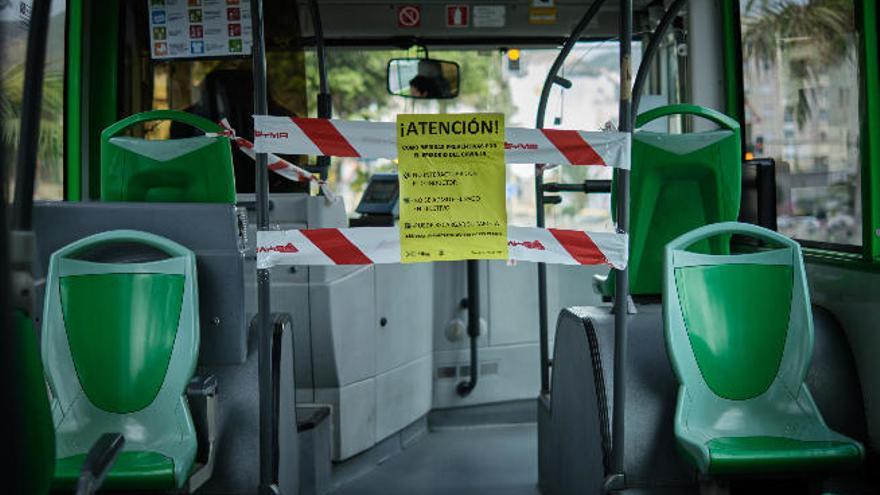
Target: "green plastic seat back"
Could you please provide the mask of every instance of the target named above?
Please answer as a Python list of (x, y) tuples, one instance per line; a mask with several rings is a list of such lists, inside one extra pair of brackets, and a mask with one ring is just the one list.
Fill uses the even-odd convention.
[[(686, 232), (707, 224), (736, 220), (739, 212), (741, 189), (741, 150), (739, 126), (736, 121), (714, 110), (692, 105), (672, 105), (657, 108), (642, 114), (636, 120), (637, 129), (656, 119), (673, 115), (695, 115), (717, 123), (721, 128), (717, 130), (684, 134), (670, 134), (638, 130), (633, 134), (630, 197), (629, 259), (630, 293), (634, 295), (654, 295), (662, 293), (663, 248), (671, 240)], [(721, 238), (700, 242), (696, 249), (702, 253), (728, 254), (728, 239)], [(613, 294), (613, 277), (609, 277), (602, 292), (608, 295)], [(612, 194), (612, 205), (617, 201)]]
[[(121, 230), (97, 234), (72, 243), (52, 255), (47, 280), (43, 320), (42, 351), (52, 398), (58, 462), (55, 478), (73, 475), (87, 450), (102, 433), (119, 432), (125, 436), (125, 459), (135, 459), (157, 465), (157, 459), (165, 459), (167, 469), (166, 480), (172, 487), (181, 487), (186, 480), (196, 452), (196, 436), (184, 393), (196, 365), (199, 336), (195, 256), (191, 251), (164, 238), (143, 232)], [(143, 473), (145, 485), (154, 486), (157, 476), (155, 467), (143, 470), (135, 462), (121, 465), (117, 478), (126, 478), (126, 486), (138, 487), (138, 473)]]
[[(674, 239), (665, 248), (663, 307), (667, 350), (680, 385), (675, 427), (680, 446), (703, 471), (717, 472), (761, 469), (770, 451), (777, 464), (799, 466), (806, 462), (822, 462), (823, 454), (837, 463), (841, 455), (859, 458), (862, 449), (857, 443), (830, 430), (824, 423), (804, 383), (811, 357), (813, 342), (813, 326), (803, 262), (799, 245), (784, 235), (752, 225), (727, 222), (702, 227)], [(726, 255), (701, 253), (692, 248), (714, 238), (728, 239), (735, 234), (753, 237), (770, 242), (772, 249), (755, 253)], [(817, 453), (815, 441), (834, 448)], [(838, 446), (851, 449), (842, 453), (835, 450)]]
[(35, 494), (49, 494), (55, 462), (55, 437), (44, 372), (40, 357), (40, 353), (36, 335), (30, 318), (17, 310), (14, 315), (14, 331), (18, 333), (16, 353), (17, 377), (22, 386), (15, 389), (21, 396), (9, 398), (13, 407), (17, 407), (17, 412), (25, 421), (22, 437), (27, 448), (19, 453), (24, 470), (22, 493)]
[(106, 128), (101, 135), (101, 201), (157, 202), (186, 202), (235, 203), (234, 172), (229, 138), (221, 135), (162, 140), (150, 140), (120, 135), (125, 130), (139, 123), (158, 120), (170, 120), (189, 124), (207, 133), (220, 133), (222, 128), (206, 119), (189, 113), (167, 110), (158, 110), (133, 115)]

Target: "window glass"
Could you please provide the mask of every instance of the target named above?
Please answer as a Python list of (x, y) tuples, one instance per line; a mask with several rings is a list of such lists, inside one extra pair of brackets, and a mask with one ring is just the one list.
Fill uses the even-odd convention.
[(778, 194), (778, 224), (780, 232), (798, 239), (848, 245), (861, 245), (860, 155), (859, 150), (859, 86), (857, 36), (855, 28), (853, 0), (741, 0), (741, 14), (743, 53), (743, 81), (745, 101), (745, 135), (747, 150), (757, 158), (767, 157), (776, 159)]
[[(506, 52), (487, 48), (470, 50), (430, 50), (431, 58), (458, 62), (462, 68), (460, 97), (452, 100), (416, 100), (388, 95), (385, 86), (385, 67), (390, 58), (415, 56), (415, 51), (339, 49), (328, 49), (328, 78), (333, 97), (334, 117), (358, 120), (394, 121), (398, 113), (504, 112), (507, 126), (534, 127), (539, 98), (546, 75), (559, 49), (521, 49), (518, 63), (510, 63)], [(560, 74), (572, 81), (572, 89), (553, 88), (547, 106), (545, 127), (598, 131), (608, 124), (616, 126), (619, 100), (619, 76), (618, 45), (616, 41), (579, 43), (570, 55)], [(547, 226), (572, 227), (594, 230), (611, 229), (609, 195), (565, 194), (562, 205), (547, 206)], [(330, 177), (337, 192), (344, 197), (348, 213), (352, 216), (371, 173), (396, 171), (396, 164), (389, 160), (364, 160), (348, 158), (333, 158)], [(516, 225), (535, 225), (534, 165), (521, 164), (507, 166), (507, 207), (509, 223)], [(588, 179), (610, 179), (612, 171), (597, 167), (557, 167), (544, 175), (547, 181), (578, 182)], [(317, 85), (316, 62), (312, 51), (306, 56), (306, 69), (308, 74), (310, 115), (315, 116), (314, 97)], [(633, 45), (636, 67), (640, 59), (639, 45)]]
[[(65, 22), (66, 2), (62, 0), (52, 0), (42, 100), (42, 112), (36, 171), (35, 199), (63, 200), (63, 143)], [(0, 83), (2, 87), (0, 94), (0, 135), (7, 170), (8, 198), (12, 199), (12, 187), (20, 134), (21, 103), (24, 80), (24, 72), (31, 1), (8, 1), (0, 3), (0, 51)]]

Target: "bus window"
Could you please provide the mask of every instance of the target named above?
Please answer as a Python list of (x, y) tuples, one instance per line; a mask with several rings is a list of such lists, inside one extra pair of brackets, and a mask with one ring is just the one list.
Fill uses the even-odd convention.
[[(63, 149), (64, 83), (65, 25), (66, 2), (62, 0), (53, 0), (51, 6), (43, 89), (41, 126), (37, 160), (37, 171), (35, 187), (35, 198), (45, 200), (62, 200), (64, 195)], [(30, 2), (15, 1), (0, 3), (0, 21), (3, 25), (2, 55), (0, 59), (0, 75), (2, 87), (0, 105), (0, 118), (4, 130), (0, 136), (4, 163), (15, 164), (20, 136), (18, 132), (24, 75), (24, 67), (30, 10)], [(12, 198), (13, 166), (7, 166), (8, 184), (7, 198)]]
[(741, 0), (746, 151), (757, 157), (775, 158), (777, 164), (778, 204), (778, 225), (780, 232), (800, 240), (846, 245), (860, 245), (862, 241), (860, 166), (859, 78), (857, 40), (854, 18), (854, 0), (835, 1), (833, 12), (823, 2), (790, 2), (779, 0), (763, 2)]

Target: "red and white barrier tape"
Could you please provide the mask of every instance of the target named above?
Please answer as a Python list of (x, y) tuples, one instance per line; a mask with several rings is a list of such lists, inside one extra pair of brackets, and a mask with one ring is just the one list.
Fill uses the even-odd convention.
[[(268, 156), (268, 169), (294, 182), (315, 182), (328, 200), (333, 201), (336, 197), (325, 181), (320, 179), (313, 174), (271, 153)], [(252, 159), (256, 160), (256, 153), (254, 149), (254, 144), (244, 138), (237, 136), (234, 129), (229, 124), (225, 118), (218, 123), (225, 129), (224, 135), (230, 137), (240, 150)]]
[[(255, 125), (255, 148), (257, 152), (364, 158), (369, 159), (380, 158), (393, 159), (397, 157), (396, 132), (394, 123), (269, 116), (255, 115), (254, 119)], [(542, 163), (556, 165), (597, 165), (628, 169), (630, 165), (630, 134), (615, 132), (591, 132), (566, 130), (507, 127), (505, 131), (505, 163)]]
[[(398, 227), (362, 227), (358, 228), (332, 228), (257, 232), (257, 268), (267, 268), (278, 265), (352, 265), (400, 263), (400, 243)], [(508, 253), (511, 260), (571, 265), (589, 265), (606, 264), (622, 270), (626, 266), (628, 242), (626, 234), (606, 233), (589, 233), (577, 230), (549, 229), (508, 226)]]

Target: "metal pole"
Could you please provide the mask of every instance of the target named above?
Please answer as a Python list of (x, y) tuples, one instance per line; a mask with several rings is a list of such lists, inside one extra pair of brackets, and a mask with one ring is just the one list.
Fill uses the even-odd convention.
[[(259, 402), (259, 454), (260, 466), (259, 493), (263, 495), (278, 494), (277, 474), (274, 470), (276, 453), (274, 449), (277, 434), (273, 420), (273, 393), (271, 367), (272, 326), (270, 296), (270, 273), (268, 269), (257, 269), (257, 302), (258, 362)], [(268, 115), (267, 81), (263, 13), (263, 0), (251, 0), (251, 7), (253, 42), (252, 46), (254, 89), (254, 112), (258, 115)], [(269, 223), (268, 156), (263, 153), (256, 153), (256, 185), (255, 192), (257, 207), (257, 230), (268, 230)]]
[[(31, 298), (25, 295), (33, 294), (33, 281), (30, 275), (34, 249), (31, 228), (34, 182), (36, 173), (39, 130), (42, 103), (42, 88), (50, 11), (50, 0), (37, 0), (32, 4), (25, 63), (25, 75), (21, 106), (20, 138), (15, 177), (14, 220), (7, 225), (7, 176), (4, 144), (0, 144), (0, 228), (0, 335), (0, 366), (5, 378), (1, 393), (15, 402), (10, 414), (12, 421), (5, 422), (4, 436), (13, 448), (29, 448), (27, 431), (35, 428), (31, 418), (26, 417), (20, 400), (39, 391), (28, 390), (22, 374), (24, 356), (18, 355), (25, 334), (18, 329), (13, 315), (16, 308), (27, 314), (31, 311)], [(28, 463), (23, 456), (13, 456), (9, 469), (12, 474), (5, 483), (10, 493), (23, 493), (29, 485), (33, 489), (33, 483), (28, 483)], [(16, 230), (10, 234), (6, 227)]]
[[(550, 370), (549, 343), (548, 310), (546, 263), (538, 263), (538, 285), (539, 341), (540, 363), (540, 395), (546, 395), (550, 393)], [(543, 165), (536, 165), (535, 190), (537, 206), (536, 221), (537, 226), (543, 228), (545, 224), (545, 217), (543, 195)]]
[[(614, 315), (615, 335), (615, 347), (613, 389), (612, 449), (612, 471), (606, 487), (613, 491), (625, 489), (624, 457), (625, 437), (625, 416), (627, 368), (628, 318), (628, 268), (616, 271), (615, 311)], [(621, 0), (620, 5), (619, 35), (620, 43), (620, 84), (619, 131), (629, 133), (633, 131), (632, 103), (632, 79), (631, 56), (632, 24), (632, 0)], [(627, 233), (629, 226), (629, 191), (630, 175), (629, 170), (619, 169), (617, 176), (617, 206), (618, 232)]]
[(537, 115), (536, 128), (543, 128), (546, 108), (549, 98), (550, 91), (554, 82), (557, 82), (558, 73), (569, 54), (589, 24), (598, 12), (605, 0), (595, 0), (587, 10), (564, 43), (562, 48), (553, 63), (544, 82), (537, 111)]
[(33, 2), (29, 23), (24, 82), (22, 97), (19, 149), (18, 148), (14, 206), (15, 220), (12, 227), (18, 231), (31, 231), (32, 208), (37, 156), (39, 141), (39, 130), (42, 107), (42, 86), (44, 71), (48, 28), (51, 2), (47, 0)]
[(460, 382), (457, 387), (457, 392), (460, 396), (464, 397), (470, 394), (475, 388), (477, 384), (479, 368), (478, 355), (478, 341), (480, 334), (480, 301), (479, 260), (467, 260), (467, 301), (468, 323), (467, 330), (470, 340), (470, 376), (469, 380)]
[(633, 87), (632, 96), (632, 103), (633, 119), (637, 113), (640, 100), (648, 75), (654, 57), (672, 22), (678, 14), (686, 0), (676, 0), (664, 14), (654, 31), (647, 46), (642, 58)]
[[(309, 7), (312, 20), (316, 46), (316, 55), (318, 68), (319, 90), (317, 97), (317, 117), (328, 119), (332, 117), (332, 101), (329, 89), (326, 61), (326, 54), (322, 23), (320, 15), (320, 10), (316, 0), (309, 0)], [(317, 161), (318, 172), (324, 180), (329, 178), (330, 156), (318, 156)]]
[[(537, 111), (536, 122), (536, 128), (540, 129), (544, 127), (545, 114), (551, 88), (555, 82), (559, 82), (558, 73), (567, 57), (605, 0), (595, 0), (587, 10), (566, 41), (553, 63), (544, 82)], [(548, 312), (546, 269), (545, 263), (538, 263), (539, 344), (540, 350), (541, 395), (547, 395), (550, 391), (550, 380), (549, 335), (547, 318)], [(544, 196), (544, 180), (543, 176), (544, 164), (535, 164), (535, 175), (536, 225), (542, 229), (545, 225)]]

